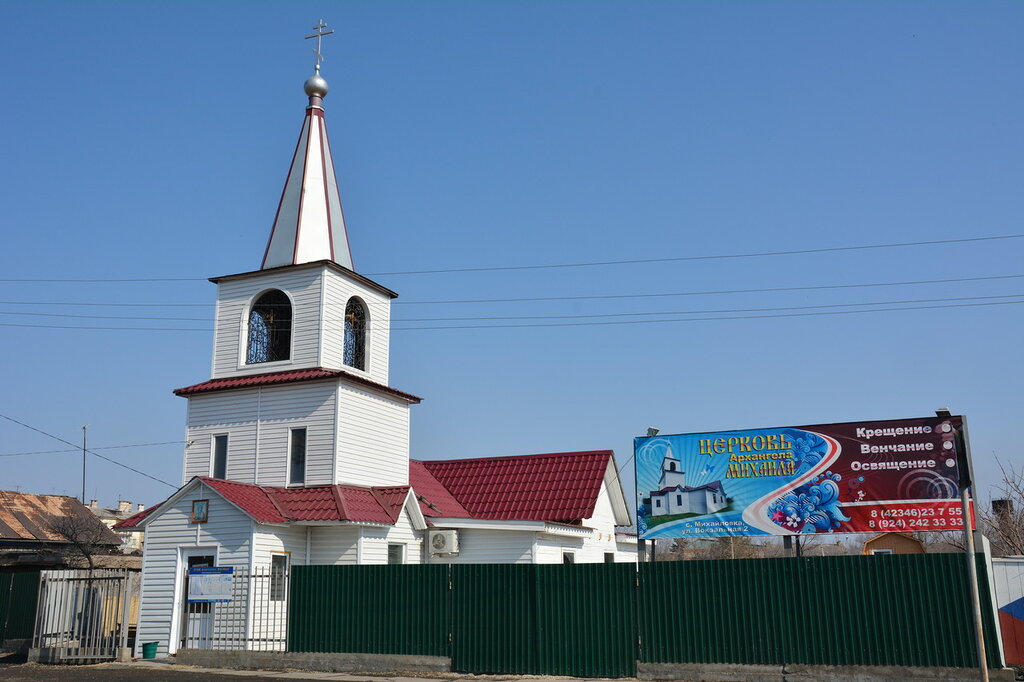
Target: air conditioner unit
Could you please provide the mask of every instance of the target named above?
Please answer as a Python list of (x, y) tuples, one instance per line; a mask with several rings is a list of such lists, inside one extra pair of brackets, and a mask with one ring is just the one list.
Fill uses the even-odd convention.
[(459, 552), (458, 534), (456, 530), (431, 530), (428, 537), (429, 547), (429, 551), (431, 555), (455, 554)]

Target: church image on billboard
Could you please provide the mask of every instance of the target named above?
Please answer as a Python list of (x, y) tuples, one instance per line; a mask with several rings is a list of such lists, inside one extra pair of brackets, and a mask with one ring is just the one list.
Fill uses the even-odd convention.
[(691, 487), (685, 485), (685, 473), (682, 469), (680, 460), (676, 458), (670, 445), (668, 445), (661, 466), (661, 473), (659, 481), (659, 489), (650, 491), (650, 517), (681, 514), (690, 514), (699, 515), (715, 513), (725, 508), (728, 504), (725, 492), (720, 479), (699, 486)]

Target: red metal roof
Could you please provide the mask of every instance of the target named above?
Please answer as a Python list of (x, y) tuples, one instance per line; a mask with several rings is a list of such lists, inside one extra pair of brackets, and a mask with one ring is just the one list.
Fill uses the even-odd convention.
[(269, 487), (203, 477), (199, 477), (201, 481), (215, 490), (258, 522), (272, 523), (331, 521), (347, 521), (392, 524), (397, 520), (409, 488), (408, 486), (374, 488), (344, 485), (330, 485), (295, 488)]
[(344, 379), (415, 404), (420, 403), (422, 399), (416, 396), (370, 380), (346, 371), (321, 368), (306, 369), (228, 378), (215, 379), (174, 390), (175, 395), (186, 397), (194, 394), (308, 381), (328, 379)]
[(417, 496), (421, 511), (425, 517), (470, 518), (471, 514), (452, 495), (430, 472), (421, 461), (410, 460), (409, 480)]
[(474, 518), (500, 520), (533, 520), (566, 523), (575, 523), (592, 516), (607, 467), (613, 455), (612, 451), (591, 451), (457, 460), (425, 461), (420, 463)]

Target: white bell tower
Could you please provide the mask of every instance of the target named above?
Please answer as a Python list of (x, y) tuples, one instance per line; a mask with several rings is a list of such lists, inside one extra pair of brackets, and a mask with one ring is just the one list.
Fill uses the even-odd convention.
[(372, 486), (404, 485), (408, 483), (409, 407), (421, 399), (388, 386), (390, 303), (398, 294), (354, 271), (322, 104), (329, 87), (320, 74), (319, 40), (330, 32), (321, 21), (313, 35), (318, 41), (316, 71), (304, 84), (308, 105), (259, 270), (210, 279), (219, 286), (210, 380), (174, 391), (189, 400), (187, 435), (183, 480), (199, 475), (273, 486), (343, 483)]

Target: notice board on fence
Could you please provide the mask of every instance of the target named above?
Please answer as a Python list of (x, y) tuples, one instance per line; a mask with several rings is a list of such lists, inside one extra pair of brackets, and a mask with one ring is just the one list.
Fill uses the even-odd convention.
[(233, 567), (189, 567), (188, 572), (189, 579), (187, 601), (191, 603), (209, 603), (228, 602), (232, 601), (233, 575)]
[(657, 436), (635, 438), (638, 534), (640, 538), (710, 537), (802, 534), (807, 533), (963, 530), (964, 523), (960, 501), (960, 451), (963, 447), (963, 417), (953, 416)]

